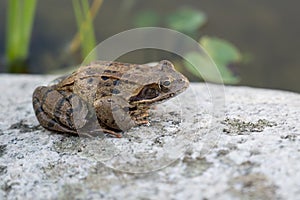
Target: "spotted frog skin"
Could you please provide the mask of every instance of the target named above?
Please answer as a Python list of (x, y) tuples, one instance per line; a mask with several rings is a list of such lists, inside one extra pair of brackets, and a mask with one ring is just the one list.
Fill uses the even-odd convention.
[[(97, 61), (85, 66), (81, 66), (78, 70), (63, 78), (57, 83), (50, 86), (41, 86), (36, 88), (33, 94), (33, 105), (36, 117), (42, 126), (49, 130), (74, 134), (77, 134), (80, 129), (85, 128), (95, 133), (105, 132), (116, 137), (122, 137), (119, 132), (127, 130), (136, 125), (148, 124), (149, 109), (151, 105), (162, 102), (179, 94), (185, 90), (189, 85), (189, 80), (176, 70), (171, 62), (165, 60), (160, 62), (155, 66), (142, 65), (105, 61)], [(92, 119), (96, 119), (101, 128), (93, 128)]]

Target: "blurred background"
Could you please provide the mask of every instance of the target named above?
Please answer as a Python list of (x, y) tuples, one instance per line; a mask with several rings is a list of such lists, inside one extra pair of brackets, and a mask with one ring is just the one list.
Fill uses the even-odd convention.
[[(62, 73), (79, 64), (85, 56), (95, 45), (113, 35), (131, 28), (153, 26), (170, 28), (185, 33), (204, 46), (217, 64), (227, 84), (232, 84), (281, 89), (300, 92), (300, 63), (299, 52), (300, 42), (298, 38), (300, 34), (299, 2), (291, 0), (254, 0), (250, 1), (236, 0), (219, 1), (215, 0), (192, 0), (178, 1), (172, 0), (152, 1), (130, 0), (95, 0), (91, 1), (77, 0), (68, 1), (54, 0), (49, 1), (27, 0), (0, 0), (0, 73), (28, 73), (35, 74)], [(130, 62), (143, 63), (166, 59), (170, 59), (176, 63), (176, 67), (194, 81), (200, 80), (188, 67), (179, 67), (188, 65), (170, 53), (156, 50), (142, 50), (125, 55), (119, 60)]]

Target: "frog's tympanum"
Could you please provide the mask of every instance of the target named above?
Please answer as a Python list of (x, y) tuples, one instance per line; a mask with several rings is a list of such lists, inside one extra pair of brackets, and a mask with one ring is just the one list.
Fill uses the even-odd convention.
[(37, 119), (44, 128), (55, 131), (77, 134), (77, 130), (88, 126), (92, 126), (90, 122), (93, 117), (98, 121), (98, 124), (103, 132), (119, 137), (122, 137), (118, 132), (127, 130), (136, 125), (148, 124), (148, 113), (151, 105), (165, 101), (184, 91), (189, 86), (189, 81), (180, 73), (175, 70), (173, 64), (168, 61), (161, 61), (155, 66), (132, 64), (104, 61), (97, 61), (85, 66), (81, 66), (78, 70), (63, 78), (56, 84), (49, 86), (41, 86), (36, 88), (33, 94), (33, 105)]

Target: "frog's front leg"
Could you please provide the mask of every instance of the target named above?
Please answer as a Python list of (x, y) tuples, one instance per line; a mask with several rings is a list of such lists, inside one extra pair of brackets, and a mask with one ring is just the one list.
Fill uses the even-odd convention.
[(147, 107), (148, 108), (139, 109), (132, 111), (131, 114), (130, 114), (136, 123), (136, 124), (141, 125), (149, 124), (148, 118), (149, 114), (149, 108)]
[(124, 100), (123, 99), (116, 96), (108, 96), (100, 99), (94, 102), (94, 106), (98, 119), (100, 122), (100, 124), (104, 124), (105, 126), (118, 131), (125, 131), (138, 124), (131, 118), (129, 111), (131, 106)]
[[(48, 87), (43, 86), (36, 88), (33, 94), (33, 105), (36, 117), (41, 125), (45, 128), (49, 130), (67, 133), (77, 134), (76, 128), (82, 128), (86, 123), (85, 118), (88, 113), (87, 107), (81, 98), (74, 94), (70, 92), (57, 90), (53, 87)], [(78, 112), (77, 113), (74, 121), (74, 112)], [(77, 116), (80, 116), (80, 120)]]

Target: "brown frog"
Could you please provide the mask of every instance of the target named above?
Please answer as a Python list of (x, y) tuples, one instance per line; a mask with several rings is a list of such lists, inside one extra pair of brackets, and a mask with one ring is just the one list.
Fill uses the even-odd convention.
[[(85, 66), (81, 66), (79, 69), (68, 76), (63, 78), (56, 84), (49, 86), (41, 86), (35, 89), (33, 96), (33, 106), (37, 119), (44, 128), (55, 131), (77, 134), (80, 129), (84, 128), (96, 133), (104, 132), (113, 135), (117, 137), (121, 137), (120, 131), (125, 131), (136, 125), (148, 124), (148, 112), (151, 105), (167, 100), (184, 91), (189, 85), (189, 80), (176, 70), (171, 62), (165, 60), (160, 62), (155, 66), (142, 65), (105, 61), (97, 61)], [(92, 119), (96, 119), (99, 129), (91, 123)]]

